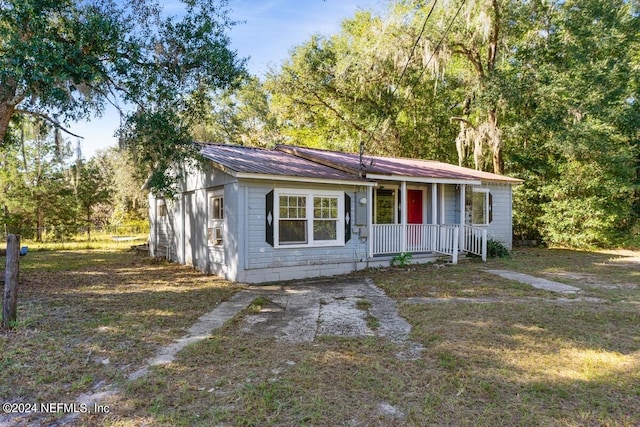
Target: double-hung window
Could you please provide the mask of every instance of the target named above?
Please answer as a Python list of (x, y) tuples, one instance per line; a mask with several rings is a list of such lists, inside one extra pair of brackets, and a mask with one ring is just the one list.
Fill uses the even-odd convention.
[(279, 196), (279, 226), (278, 239), (281, 244), (306, 244), (309, 242), (308, 233), (307, 203), (307, 196), (303, 195), (284, 194)]
[(275, 227), (276, 247), (299, 246), (319, 246), (340, 245), (344, 244), (344, 219), (344, 193), (327, 191), (295, 190), (277, 189), (274, 196), (274, 211), (277, 215), (274, 222)]
[(466, 210), (466, 222), (470, 223), (470, 225), (479, 226), (488, 225), (491, 221), (491, 196), (489, 190), (486, 188), (471, 188), (471, 191), (467, 191), (465, 204)]
[(377, 188), (374, 192), (374, 224), (396, 224), (398, 215), (398, 195), (397, 188)]
[(337, 240), (338, 230), (338, 207), (339, 205), (337, 196), (313, 196), (313, 237), (314, 241), (328, 241), (333, 242)]
[(158, 200), (157, 203), (157, 217), (164, 219), (167, 217), (167, 209), (166, 202), (163, 200)]
[(208, 240), (210, 245), (223, 245), (224, 206), (223, 192), (219, 191), (211, 192), (208, 193), (208, 207), (209, 211), (208, 218), (209, 218), (208, 225)]

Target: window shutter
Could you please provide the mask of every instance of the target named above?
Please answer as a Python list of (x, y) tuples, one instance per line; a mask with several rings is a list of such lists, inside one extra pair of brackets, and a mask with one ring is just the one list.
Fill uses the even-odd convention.
[(493, 219), (493, 197), (490, 191), (488, 194), (488, 210), (489, 214), (488, 223), (492, 223)]
[(345, 219), (345, 233), (344, 240), (346, 244), (351, 238), (351, 197), (347, 194), (345, 192), (345, 207), (344, 211)]
[(273, 190), (266, 194), (266, 201), (265, 222), (265, 226), (266, 234), (265, 238), (267, 243), (274, 247), (274, 223), (275, 219), (273, 211), (274, 203), (274, 192)]

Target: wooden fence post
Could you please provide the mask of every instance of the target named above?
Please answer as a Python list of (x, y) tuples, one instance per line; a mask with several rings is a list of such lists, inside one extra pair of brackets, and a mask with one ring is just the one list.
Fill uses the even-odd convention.
[(3, 309), (2, 326), (6, 329), (11, 329), (17, 318), (17, 298), (19, 274), (20, 248), (20, 240), (18, 236), (10, 233), (7, 237), (6, 262), (5, 279), (4, 290)]

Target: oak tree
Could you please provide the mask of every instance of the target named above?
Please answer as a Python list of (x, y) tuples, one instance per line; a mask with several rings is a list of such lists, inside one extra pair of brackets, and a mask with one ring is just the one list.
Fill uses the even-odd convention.
[(155, 176), (153, 181), (159, 188), (167, 184), (165, 171), (172, 162), (179, 161), (193, 153), (189, 142), (185, 139), (190, 122), (190, 100), (194, 93), (205, 92), (229, 86), (243, 70), (243, 62), (229, 46), (230, 41), (225, 32), (234, 24), (228, 17), (226, 1), (206, 0), (184, 0), (181, 16), (167, 16), (157, 2), (150, 0), (123, 2), (112, 0), (0, 0), (0, 150), (7, 144), (11, 120), (22, 114), (41, 117), (63, 131), (69, 120), (87, 119), (102, 112), (108, 102), (120, 107), (126, 129), (121, 134), (122, 143), (131, 149)]

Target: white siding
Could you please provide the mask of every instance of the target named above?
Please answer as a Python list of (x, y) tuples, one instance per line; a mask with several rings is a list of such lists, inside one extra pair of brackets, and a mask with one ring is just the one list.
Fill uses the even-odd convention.
[[(175, 204), (174, 200), (161, 198), (163, 199), (156, 199), (154, 204), (156, 205), (155, 219), (155, 246), (152, 253), (156, 256), (163, 257), (174, 260), (176, 255), (174, 238), (175, 236), (175, 223), (176, 213), (174, 210)], [(164, 210), (165, 215), (161, 215), (161, 210)], [(166, 208), (160, 208), (163, 203)]]
[(173, 261), (181, 263), (187, 263), (202, 271), (225, 275), (227, 268), (226, 261), (228, 251), (226, 247), (226, 242), (233, 242), (231, 235), (237, 231), (225, 225), (225, 244), (221, 247), (209, 246), (207, 230), (208, 226), (208, 191), (215, 188), (225, 188), (225, 204), (230, 203), (231, 207), (226, 218), (231, 218), (232, 225), (235, 216), (233, 198), (237, 196), (231, 191), (226, 190), (227, 185), (233, 186), (235, 179), (227, 174), (210, 168), (204, 172), (193, 168), (185, 168), (186, 179), (182, 180), (178, 187), (183, 191), (174, 200), (166, 200), (167, 212), (166, 217), (159, 217), (156, 205), (157, 200), (154, 196), (150, 196), (150, 217), (152, 230), (150, 237), (150, 253), (154, 256), (167, 257)]
[[(493, 221), (487, 226), (488, 238), (501, 242), (504, 246), (510, 249), (512, 248), (512, 186), (508, 184), (482, 183), (481, 188), (488, 188), (492, 198), (492, 211)], [(453, 185), (444, 185), (444, 199), (445, 213), (444, 218), (446, 224), (460, 224), (460, 189)], [(466, 191), (470, 191), (474, 187), (468, 186)]]
[[(297, 279), (346, 273), (363, 267), (374, 260), (367, 260), (367, 242), (361, 240), (356, 228), (352, 227), (351, 239), (343, 245), (320, 247), (285, 247), (275, 248), (266, 242), (266, 194), (277, 188), (283, 188), (307, 190), (330, 190), (348, 194), (351, 198), (351, 217), (355, 216), (357, 199), (356, 193), (363, 189), (349, 185), (327, 185), (258, 180), (238, 180), (223, 172), (212, 169), (202, 172), (191, 169), (181, 185), (182, 193), (174, 200), (167, 200), (167, 217), (159, 217), (155, 198), (150, 195), (150, 218), (151, 222), (150, 249), (151, 255), (165, 257), (168, 250), (170, 259), (182, 263), (191, 260), (194, 267), (202, 271), (219, 275), (231, 280), (251, 283)], [(512, 223), (511, 218), (511, 186), (503, 184), (483, 184), (490, 190), (493, 200), (493, 221), (487, 226), (488, 236), (503, 243), (506, 247), (511, 248)], [(224, 204), (223, 245), (210, 245), (208, 239), (208, 192), (223, 190)], [(442, 191), (438, 198), (438, 212), (444, 208), (443, 223), (457, 225), (460, 221), (460, 192), (455, 185), (440, 185)], [(427, 191), (423, 192), (425, 215), (429, 220), (432, 211), (429, 185)]]
[(483, 186), (489, 188), (493, 201), (493, 206), (492, 210), (493, 220), (489, 225), (487, 229), (488, 233), (488, 238), (501, 242), (507, 249), (512, 249), (512, 186), (505, 184), (488, 184)]
[(460, 220), (460, 216), (459, 209), (460, 207), (458, 202), (459, 198), (459, 193), (456, 189), (456, 185), (444, 185), (444, 195), (443, 193), (444, 201), (444, 224), (459, 224)]
[[(354, 263), (364, 260), (366, 253), (366, 243), (361, 242), (357, 234), (352, 234), (350, 241), (343, 246), (296, 248), (275, 248), (266, 242), (266, 194), (277, 187), (272, 183), (262, 182), (245, 183), (248, 203), (248, 215), (245, 221), (247, 225), (246, 235), (247, 243), (246, 257), (244, 261), (245, 271), (240, 276), (242, 281), (266, 281), (260, 278), (270, 278), (267, 280), (285, 280), (297, 278), (312, 277), (343, 273), (354, 270)], [(293, 185), (287, 183), (281, 186), (288, 188), (338, 190), (348, 194), (351, 198), (351, 204), (352, 216), (355, 211), (355, 194), (356, 188), (349, 186), (325, 186)]]
[(150, 192), (148, 196), (149, 214), (149, 237), (148, 241), (149, 245), (149, 253), (151, 257), (156, 257), (159, 255), (156, 253), (157, 245), (157, 233), (156, 229), (157, 225), (156, 210), (156, 199)]

